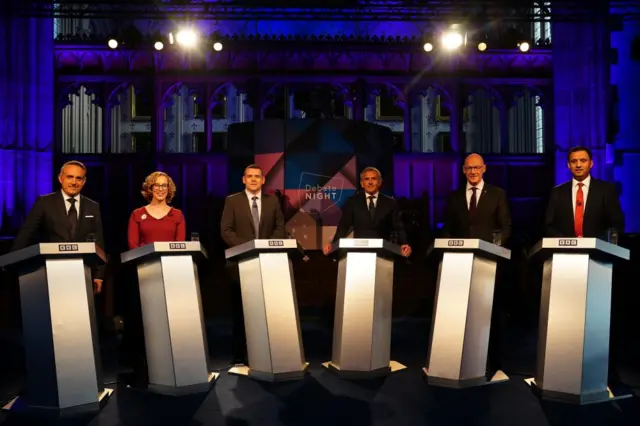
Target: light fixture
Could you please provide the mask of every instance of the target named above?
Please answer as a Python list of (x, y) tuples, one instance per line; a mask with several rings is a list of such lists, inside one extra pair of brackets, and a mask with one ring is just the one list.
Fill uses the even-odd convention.
[(213, 48), (214, 50), (219, 52), (220, 51), (223, 49), (223, 44), (220, 42), (216, 42), (214, 43), (213, 44)]
[(189, 48), (194, 47), (197, 43), (197, 36), (196, 32), (191, 29), (184, 29), (179, 31), (176, 35), (176, 42), (184, 47)]
[(518, 44), (519, 49), (521, 52), (525, 52), (529, 51), (530, 47), (529, 43), (527, 42), (522, 42)]
[(480, 42), (477, 47), (479, 51), (483, 52), (488, 48), (487, 43), (483, 42)]
[(154, 45), (154, 48), (159, 51), (163, 49), (164, 45), (161, 41), (156, 41)]
[(116, 49), (118, 46), (118, 41), (114, 39), (110, 39), (108, 42), (108, 46), (112, 49)]
[(431, 52), (433, 49), (433, 45), (429, 42), (428, 42), (424, 44), (424, 50), (427, 52)]

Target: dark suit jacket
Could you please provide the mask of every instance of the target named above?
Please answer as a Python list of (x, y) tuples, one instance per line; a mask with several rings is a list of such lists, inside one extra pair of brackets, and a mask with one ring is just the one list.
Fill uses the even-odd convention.
[(346, 238), (352, 228), (354, 232), (354, 238), (379, 238), (387, 240), (391, 240), (391, 232), (396, 232), (397, 236), (397, 243), (401, 245), (407, 244), (407, 239), (406, 235), (396, 200), (381, 193), (378, 194), (378, 199), (376, 205), (374, 218), (372, 220), (369, 212), (367, 195), (364, 191), (360, 194), (357, 194), (351, 197), (346, 201), (342, 211), (342, 216), (333, 239), (334, 243), (342, 238)]
[[(91, 233), (94, 237), (96, 244), (104, 249), (104, 242), (103, 229), (99, 203), (81, 195), (79, 206), (78, 223), (75, 238), (71, 238), (64, 199), (61, 190), (53, 193), (38, 197), (33, 207), (22, 226), (13, 244), (12, 250), (18, 250), (33, 244), (50, 242), (54, 243), (71, 242), (85, 242)], [(94, 271), (94, 278), (103, 278), (104, 267), (96, 267)]]
[[(591, 238), (606, 238), (607, 230), (612, 227), (622, 233), (624, 229), (624, 215), (621, 208), (616, 188), (614, 184), (591, 177), (591, 181), (587, 196), (584, 215), (583, 230), (584, 237)], [(552, 189), (545, 219), (545, 234), (549, 237), (575, 237), (572, 186), (573, 179)]]
[(284, 218), (280, 203), (277, 197), (262, 193), (259, 232), (256, 232), (254, 228), (250, 205), (245, 191), (231, 195), (226, 198), (220, 224), (222, 238), (230, 248), (255, 239), (274, 239), (286, 237)]
[(475, 238), (493, 242), (493, 232), (500, 229), (502, 236), (502, 245), (508, 244), (512, 229), (512, 223), (506, 194), (504, 189), (485, 183), (477, 205), (477, 209), (473, 221), (469, 216), (466, 195), (466, 183), (462, 189), (452, 192), (447, 201), (445, 212), (445, 220), (443, 228), (443, 237), (448, 238)]

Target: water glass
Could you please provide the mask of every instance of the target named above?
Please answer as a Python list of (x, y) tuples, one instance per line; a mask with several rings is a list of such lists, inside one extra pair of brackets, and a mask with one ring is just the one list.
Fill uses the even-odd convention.
[(200, 241), (199, 235), (200, 234), (196, 232), (192, 232), (191, 235), (191, 241)]
[(618, 245), (619, 234), (617, 229), (613, 228), (609, 228), (607, 232), (607, 241), (612, 244), (617, 245)]
[(91, 233), (92, 234), (88, 234), (86, 238), (86, 242), (96, 242), (96, 239), (95, 234)]

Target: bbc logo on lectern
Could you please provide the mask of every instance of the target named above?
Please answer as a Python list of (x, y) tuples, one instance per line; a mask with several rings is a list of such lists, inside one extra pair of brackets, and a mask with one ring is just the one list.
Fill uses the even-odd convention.
[(69, 252), (72, 251), (78, 251), (79, 249), (77, 244), (60, 244), (59, 247), (59, 251)]
[(575, 239), (561, 239), (558, 244), (560, 245), (558, 246), (576, 246), (578, 245), (578, 241)]
[(284, 244), (285, 243), (281, 240), (270, 240), (268, 243), (269, 246), (283, 246)]
[(186, 249), (186, 243), (171, 243), (170, 242), (169, 247), (172, 251), (173, 249), (180, 250)]
[(464, 245), (464, 240), (449, 240), (448, 242), (448, 246), (455, 247), (463, 247)]

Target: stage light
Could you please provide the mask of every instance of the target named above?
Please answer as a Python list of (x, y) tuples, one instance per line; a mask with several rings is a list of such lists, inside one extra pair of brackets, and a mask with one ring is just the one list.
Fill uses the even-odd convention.
[(197, 34), (193, 30), (189, 29), (181, 30), (176, 34), (176, 42), (184, 47), (189, 48), (195, 46), (197, 43)]
[(158, 41), (154, 44), (154, 48), (159, 51), (163, 49), (164, 45), (162, 42)]
[(483, 42), (480, 42), (477, 47), (479, 51), (483, 52), (488, 48), (487, 43)]
[(424, 50), (427, 52), (431, 52), (433, 49), (433, 45), (430, 43), (428, 42), (424, 44)]
[(110, 39), (108, 42), (108, 46), (112, 49), (116, 49), (118, 46), (118, 41), (114, 39)]
[(442, 41), (444, 48), (448, 50), (454, 50), (460, 48), (462, 45), (464, 40), (462, 34), (458, 32), (453, 30), (449, 30), (443, 34)]
[(223, 46), (221, 42), (216, 42), (213, 44), (213, 48), (214, 50), (219, 52), (220, 51), (223, 49)]
[(519, 43), (518, 46), (521, 52), (525, 52), (529, 51), (530, 47), (529, 43), (527, 42), (521, 42), (523, 43)]

